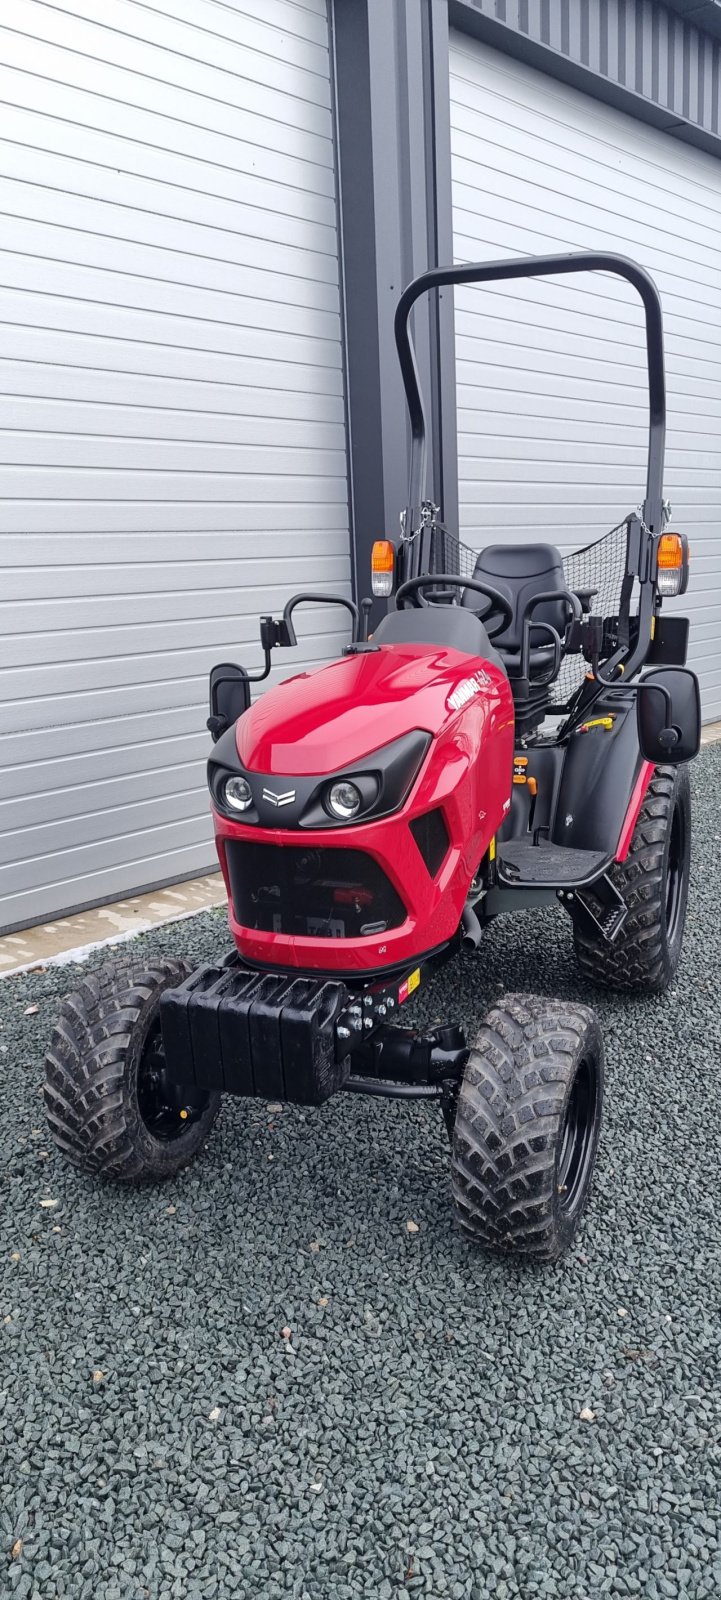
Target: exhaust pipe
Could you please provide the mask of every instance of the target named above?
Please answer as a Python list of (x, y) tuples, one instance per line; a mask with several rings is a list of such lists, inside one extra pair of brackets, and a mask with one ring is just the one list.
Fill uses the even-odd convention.
[(464, 950), (474, 950), (478, 948), (482, 935), (481, 925), (475, 912), (469, 903), (465, 904), (461, 919), (462, 932), (461, 945)]

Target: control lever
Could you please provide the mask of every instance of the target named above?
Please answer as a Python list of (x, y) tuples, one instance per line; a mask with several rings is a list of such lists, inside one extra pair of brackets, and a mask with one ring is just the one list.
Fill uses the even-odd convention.
[(582, 629), (582, 653), (591, 666), (594, 676), (596, 675), (603, 646), (603, 637), (604, 619), (598, 615), (590, 615), (583, 618)]

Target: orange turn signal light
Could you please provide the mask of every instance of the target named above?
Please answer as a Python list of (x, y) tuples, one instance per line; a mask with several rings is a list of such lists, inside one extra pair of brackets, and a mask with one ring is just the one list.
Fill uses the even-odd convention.
[(664, 569), (683, 567), (684, 555), (682, 537), (675, 533), (664, 533), (660, 538), (658, 550), (658, 567)]
[(371, 583), (373, 595), (383, 597), (390, 596), (393, 590), (396, 552), (393, 542), (387, 539), (375, 540), (372, 548), (371, 569)]
[(395, 548), (391, 540), (385, 539), (375, 541), (372, 548), (372, 571), (393, 571), (395, 563)]
[(659, 594), (663, 596), (672, 596), (684, 593), (688, 583), (690, 551), (685, 535), (668, 532), (660, 536), (657, 549), (657, 579)]

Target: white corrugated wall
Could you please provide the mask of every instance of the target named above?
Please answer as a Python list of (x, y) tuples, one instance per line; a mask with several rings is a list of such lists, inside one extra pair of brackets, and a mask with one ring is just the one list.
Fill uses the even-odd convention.
[[(220, 658), (260, 664), (256, 618), (302, 587), (348, 591), (349, 551), (343, 386), (326, 0), (53, 0), (6, 0), (0, 15), (0, 84), (2, 149), (0, 275), (0, 927), (12, 926), (208, 868), (214, 860), (204, 778), (207, 671)], [(342, 613), (322, 609), (302, 626), (302, 648), (281, 658), (285, 673), (324, 658), (347, 636)]]
[[(601, 248), (632, 256), (650, 272), (662, 294), (666, 334), (668, 422), (665, 486), (673, 507), (672, 526), (688, 533), (692, 548), (691, 589), (674, 607), (692, 618), (690, 663), (699, 671), (706, 720), (721, 713), (721, 162), (466, 37), (452, 36), (451, 62), (454, 246), (457, 261)], [(569, 551), (608, 530), (643, 498), (647, 420), (643, 310), (633, 289), (605, 275), (456, 291), (456, 329), (461, 537), (475, 548), (497, 539), (546, 539)]]

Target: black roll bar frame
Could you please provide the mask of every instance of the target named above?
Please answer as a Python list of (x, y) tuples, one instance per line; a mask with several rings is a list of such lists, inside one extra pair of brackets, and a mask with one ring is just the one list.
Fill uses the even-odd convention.
[[(649, 391), (649, 437), (644, 521), (652, 532), (661, 532), (661, 517), (666, 411), (662, 310), (658, 291), (649, 274), (630, 259), (612, 253), (596, 252), (577, 252), (437, 268), (423, 273), (408, 285), (399, 299), (394, 318), (394, 332), (411, 423), (411, 447), (408, 518), (426, 498), (426, 420), (414, 348), (408, 325), (410, 311), (418, 298), (424, 293), (447, 286), (606, 270), (625, 279), (636, 289), (644, 304)], [(413, 531), (409, 520), (406, 530)]]
[[(409, 328), (409, 315), (417, 299), (423, 294), (449, 286), (598, 271), (610, 272), (630, 283), (638, 293), (644, 306), (649, 400), (649, 423), (646, 492), (640, 518), (632, 519), (627, 550), (628, 575), (638, 577), (641, 587), (641, 608), (638, 644), (624, 664), (628, 676), (641, 665), (648, 651), (656, 576), (656, 538), (663, 530), (663, 477), (666, 419), (666, 397), (662, 309), (658, 291), (650, 275), (636, 263), (619, 254), (603, 252), (573, 252), (430, 269), (413, 280), (401, 294), (395, 313), (394, 332), (411, 425), (411, 441), (408, 504), (402, 519), (404, 538), (399, 577), (403, 580), (415, 575), (417, 561), (413, 537), (422, 523), (421, 507), (426, 503), (427, 445), (426, 417), (413, 342)], [(605, 675), (625, 654), (620, 650), (605, 665), (605, 672), (598, 681), (610, 681)]]

